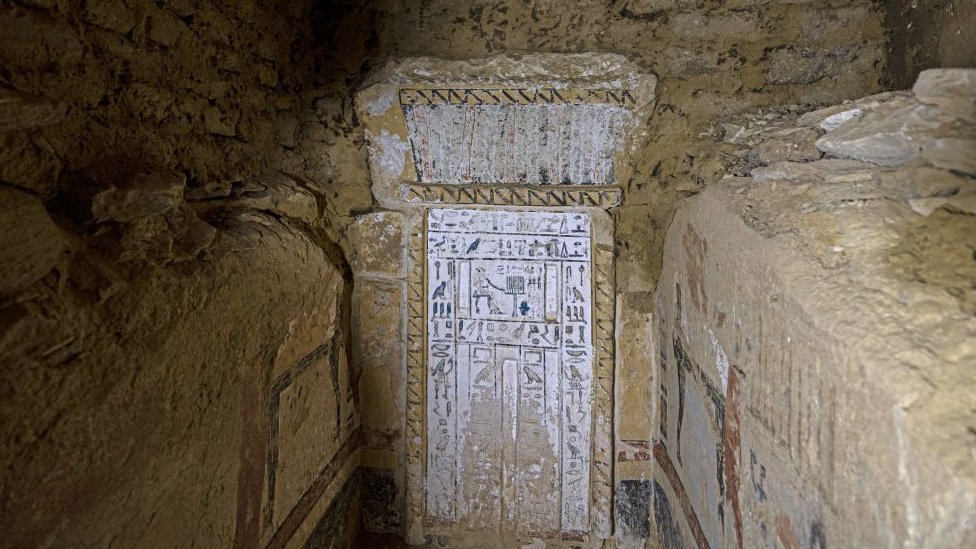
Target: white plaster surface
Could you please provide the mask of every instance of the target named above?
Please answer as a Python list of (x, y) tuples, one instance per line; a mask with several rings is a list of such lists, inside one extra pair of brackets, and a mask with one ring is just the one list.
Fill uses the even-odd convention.
[(430, 516), (486, 530), (514, 528), (523, 533), (587, 530), (589, 514), (589, 494), (592, 372), (593, 366), (590, 219), (586, 213), (453, 209), (435, 209), (428, 212), (427, 303), (428, 318), (427, 469), (427, 512)]

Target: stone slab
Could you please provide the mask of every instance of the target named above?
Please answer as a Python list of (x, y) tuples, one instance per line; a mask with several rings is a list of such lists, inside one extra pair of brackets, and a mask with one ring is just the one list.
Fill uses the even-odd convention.
[(398, 183), (409, 182), (425, 185), (506, 184), (567, 186), (578, 185), (613, 185), (628, 179), (630, 171), (628, 161), (646, 136), (644, 125), (654, 107), (656, 78), (631, 65), (621, 56), (606, 54), (541, 54), (512, 57), (502, 56), (466, 61), (414, 58), (391, 62), (371, 77), (357, 96), (357, 108), (366, 128), (374, 193), (385, 207), (398, 199)]
[(485, 531), (503, 530), (548, 537), (555, 533), (588, 531), (592, 379), (594, 366), (590, 218), (582, 213), (530, 212), (435, 209), (428, 213), (427, 299), (428, 345), (427, 415), (428, 419), (427, 516)]
[[(859, 200), (856, 186), (843, 198), (841, 187), (819, 196), (814, 187), (734, 182), (710, 187), (678, 211), (667, 240), (658, 309), (661, 321), (660, 422), (656, 480), (665, 488), (675, 531), (668, 536), (699, 540), (711, 546), (756, 546), (773, 536), (787, 546), (794, 541), (819, 546), (915, 546), (934, 539), (951, 546), (969, 546), (976, 540), (969, 520), (976, 496), (976, 470), (972, 462), (971, 405), (975, 383), (971, 366), (976, 358), (976, 323), (972, 296), (958, 282), (960, 273), (974, 274), (970, 217), (941, 208), (924, 217), (915, 213), (901, 190), (873, 199)], [(823, 261), (824, 248), (845, 258), (840, 263)]]

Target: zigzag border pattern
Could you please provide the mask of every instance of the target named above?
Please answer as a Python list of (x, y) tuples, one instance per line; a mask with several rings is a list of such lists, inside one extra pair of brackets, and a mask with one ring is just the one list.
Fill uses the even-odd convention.
[(586, 207), (609, 208), (620, 205), (622, 194), (620, 188), (573, 188), (569, 189), (542, 187), (459, 186), (405, 184), (400, 187), (400, 197), (406, 202), (416, 204), (481, 205), (504, 206), (573, 207)]

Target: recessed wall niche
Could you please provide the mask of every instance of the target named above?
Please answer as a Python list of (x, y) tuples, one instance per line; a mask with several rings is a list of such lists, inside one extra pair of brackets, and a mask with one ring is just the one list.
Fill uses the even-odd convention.
[[(366, 129), (373, 193), (385, 211), (362, 216), (356, 247), (374, 269), (355, 273), (358, 280), (397, 282), (404, 288), (399, 317), (386, 319), (390, 332), (403, 335), (402, 391), (394, 395), (404, 418), (402, 447), (370, 460), (404, 466), (394, 470), (407, 540), (418, 544), (433, 535), (456, 546), (484, 544), (486, 534), (501, 544), (542, 540), (594, 541), (612, 536), (614, 319), (613, 224), (608, 210), (621, 202), (617, 183), (629, 177), (629, 153), (639, 145), (654, 102), (655, 76), (642, 73), (620, 56), (584, 54), (453, 61), (422, 58), (392, 62), (372, 77), (357, 97), (357, 110)], [(390, 246), (386, 234), (402, 235), (399, 248)]]

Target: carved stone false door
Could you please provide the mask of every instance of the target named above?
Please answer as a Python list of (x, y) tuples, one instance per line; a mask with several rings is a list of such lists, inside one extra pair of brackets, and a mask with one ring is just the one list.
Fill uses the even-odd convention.
[(588, 214), (576, 212), (434, 209), (427, 214), (427, 404), (426, 523), (452, 526), (454, 531), (495, 532), (550, 538), (567, 532), (580, 533), (589, 530), (591, 411), (594, 348), (592, 339), (591, 224)]

